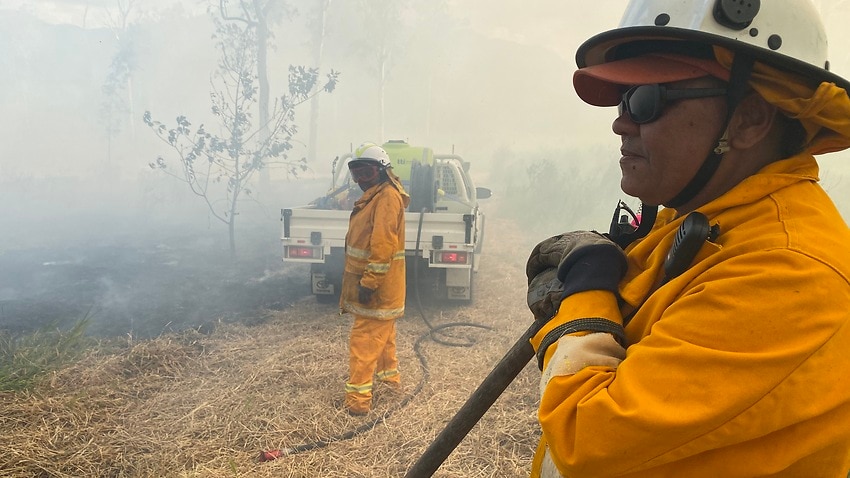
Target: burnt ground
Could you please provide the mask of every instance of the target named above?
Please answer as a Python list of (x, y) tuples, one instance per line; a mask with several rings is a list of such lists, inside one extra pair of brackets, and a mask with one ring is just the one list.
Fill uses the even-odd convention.
[(56, 244), (52, 247), (20, 248), (0, 253), (0, 327), (14, 333), (21, 333), (47, 326), (65, 328), (83, 318), (89, 318), (89, 334), (110, 336), (131, 334), (139, 338), (155, 337), (163, 333), (192, 328), (207, 332), (218, 322), (256, 323), (263, 320), (263, 311), (281, 309), (310, 293), (306, 266), (283, 264), (278, 255), (276, 225), (273, 221), (268, 227), (240, 231), (238, 260), (230, 261), (226, 241), (221, 230), (181, 233), (176, 231), (156, 238), (138, 238), (131, 240), (82, 241), (75, 244)]
[(193, 328), (208, 334), (217, 323), (261, 323), (271, 311), (279, 310), (309, 294), (308, 267), (283, 264), (280, 257), (280, 208), (305, 204), (326, 189), (326, 179), (310, 177), (278, 182), (265, 193), (245, 197), (236, 222), (237, 260), (230, 260), (227, 226), (211, 216), (205, 204), (186, 190), (185, 184), (155, 175), (123, 180), (116, 176), (113, 164), (84, 177), (0, 177), (0, 332), (22, 333), (48, 326), (65, 328), (87, 317), (89, 335), (149, 338)]
[[(248, 326), (264, 323), (272, 312), (282, 310), (301, 300), (310, 299), (309, 265), (285, 263), (280, 258), (279, 222), (273, 219), (252, 222), (237, 229), (237, 259), (231, 261), (225, 227), (218, 223), (207, 228), (163, 226), (154, 234), (149, 231), (124, 232), (108, 236), (83, 236), (72, 241), (44, 240), (33, 246), (22, 245), (0, 252), (0, 330), (17, 335), (48, 327), (68, 329), (83, 318), (88, 320), (87, 333), (94, 336), (131, 336), (138, 339), (154, 338), (163, 334), (191, 329), (208, 334), (220, 323), (237, 323)], [(414, 284), (408, 283), (409, 308), (417, 305)], [(435, 303), (424, 289), (419, 297), (426, 304)], [(438, 303), (441, 307), (464, 307), (463, 303)]]

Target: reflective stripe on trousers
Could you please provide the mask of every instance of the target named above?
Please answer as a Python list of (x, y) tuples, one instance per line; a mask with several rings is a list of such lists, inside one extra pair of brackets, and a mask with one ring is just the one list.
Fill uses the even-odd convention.
[(346, 386), (346, 392), (355, 392), (363, 401), (370, 401), (372, 394), (372, 379), (377, 370), (383, 376), (382, 380), (395, 381), (391, 378), (398, 376), (398, 361), (396, 355), (396, 319), (378, 320), (355, 315), (350, 337), (350, 373), (348, 382)]

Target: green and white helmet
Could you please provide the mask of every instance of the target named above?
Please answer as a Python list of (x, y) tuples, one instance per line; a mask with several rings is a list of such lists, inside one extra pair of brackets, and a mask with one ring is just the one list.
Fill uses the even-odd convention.
[(579, 68), (605, 63), (623, 57), (628, 45), (643, 42), (674, 40), (724, 47), (734, 52), (746, 53), (759, 62), (802, 75), (817, 85), (824, 81), (834, 83), (846, 90), (850, 89), (850, 82), (830, 72), (827, 56), (827, 36), (818, 11), (810, 0), (665, 0), (630, 0), (618, 27), (594, 36), (580, 46), (576, 54), (576, 61)]
[(349, 161), (349, 165), (365, 162), (376, 163), (381, 169), (391, 168), (392, 166), (389, 156), (385, 150), (374, 143), (367, 142), (362, 144), (354, 150), (353, 158)]

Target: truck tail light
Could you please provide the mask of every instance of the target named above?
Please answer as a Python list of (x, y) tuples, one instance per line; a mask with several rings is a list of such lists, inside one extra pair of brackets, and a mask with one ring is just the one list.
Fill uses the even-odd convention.
[(287, 246), (287, 252), (286, 257), (291, 258), (321, 258), (321, 249), (316, 247), (302, 246)]
[(442, 251), (444, 252), (439, 252), (437, 256), (440, 263), (453, 264), (466, 264), (468, 259), (466, 252), (446, 251)]

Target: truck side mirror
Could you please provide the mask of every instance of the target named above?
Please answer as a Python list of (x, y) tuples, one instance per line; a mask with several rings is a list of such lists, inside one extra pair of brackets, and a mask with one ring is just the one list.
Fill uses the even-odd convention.
[(476, 198), (479, 199), (486, 199), (491, 197), (492, 193), (492, 191), (488, 188), (480, 187), (476, 187)]

